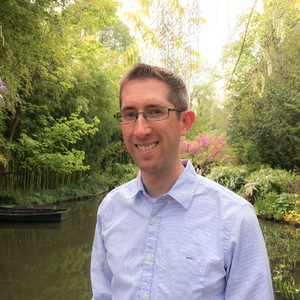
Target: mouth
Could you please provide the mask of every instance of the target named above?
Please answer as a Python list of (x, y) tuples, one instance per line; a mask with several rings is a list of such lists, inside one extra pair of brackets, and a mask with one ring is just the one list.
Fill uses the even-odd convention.
[(156, 143), (153, 143), (149, 145), (136, 145), (137, 148), (142, 151), (148, 151), (154, 148), (158, 145), (158, 142), (154, 142)]

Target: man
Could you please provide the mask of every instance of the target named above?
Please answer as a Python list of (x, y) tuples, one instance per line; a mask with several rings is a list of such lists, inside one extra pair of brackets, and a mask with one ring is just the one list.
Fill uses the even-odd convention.
[(185, 84), (180, 77), (166, 69), (139, 63), (122, 80), (120, 90), (120, 112), (115, 115), (121, 129), (126, 148), (140, 169), (137, 178), (111, 191), (105, 198), (99, 207), (91, 263), (91, 278), (93, 293), (93, 300), (113, 299), (118, 300), (153, 299), (160, 300), (188, 300), (199, 299), (210, 300), (233, 299), (266, 300), (273, 299), (272, 285), (267, 255), (264, 242), (254, 210), (250, 203), (223, 187), (197, 174), (190, 161), (181, 161), (179, 148), (180, 138), (188, 132), (194, 122), (195, 114), (188, 109), (189, 97)]

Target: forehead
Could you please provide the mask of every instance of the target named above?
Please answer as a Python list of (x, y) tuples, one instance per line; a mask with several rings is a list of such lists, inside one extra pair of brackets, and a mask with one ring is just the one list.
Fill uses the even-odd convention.
[(148, 79), (146, 80), (134, 80), (130, 81), (123, 86), (121, 97), (122, 95), (122, 104), (121, 109), (131, 108), (135, 108), (139, 109), (155, 105), (160, 106), (169, 106), (170, 104), (168, 99), (170, 87), (164, 82), (156, 79)]

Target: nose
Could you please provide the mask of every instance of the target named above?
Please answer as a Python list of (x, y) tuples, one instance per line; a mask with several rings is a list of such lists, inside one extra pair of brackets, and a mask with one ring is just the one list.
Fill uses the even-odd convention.
[(144, 113), (141, 113), (137, 115), (137, 119), (134, 125), (135, 125), (135, 129), (134, 134), (139, 138), (143, 138), (149, 134), (151, 133), (151, 128), (149, 124), (149, 121), (146, 120), (143, 114)]

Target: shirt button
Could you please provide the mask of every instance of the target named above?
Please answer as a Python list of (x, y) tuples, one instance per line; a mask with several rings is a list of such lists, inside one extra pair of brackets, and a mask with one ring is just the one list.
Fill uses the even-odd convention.
[(149, 253), (146, 257), (147, 260), (151, 260), (152, 257)]
[(146, 203), (146, 199), (143, 199), (143, 203), (147, 204)]
[(167, 203), (170, 204), (171, 204), (171, 200), (168, 200)]
[(157, 219), (154, 217), (151, 219), (152, 223), (156, 223)]
[(145, 293), (143, 293), (142, 296), (143, 299), (147, 299), (147, 294)]

